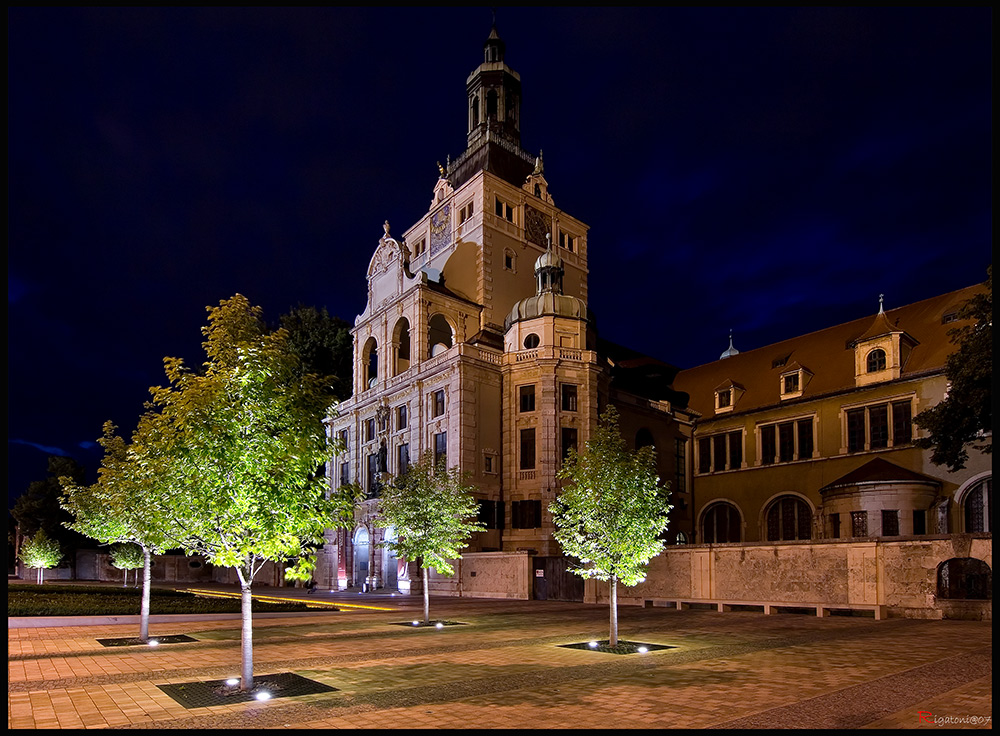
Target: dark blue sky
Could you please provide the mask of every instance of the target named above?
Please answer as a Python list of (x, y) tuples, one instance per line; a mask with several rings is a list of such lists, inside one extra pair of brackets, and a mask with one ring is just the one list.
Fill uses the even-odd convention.
[[(8, 479), (11, 498), (44, 474), (48, 454), (71, 454), (95, 469), (101, 455), (92, 446), (108, 418), (130, 433), (168, 354), (198, 363), (206, 307), (240, 292), (272, 319), (299, 303), (324, 307), (350, 322), (365, 307), (366, 267), (387, 218), (399, 234), (427, 211), (440, 162), (465, 150), (465, 78), (479, 64), (492, 19), (488, 8), (168, 9), (9, 9)], [(603, 336), (684, 368), (719, 358), (732, 328), (741, 351), (876, 312), (881, 292), (890, 308), (982, 281), (991, 258), (991, 10), (984, 8), (589, 9), (499, 8), (496, 25), (523, 85), (522, 142), (530, 152), (541, 150), (555, 204), (590, 225), (591, 304)]]

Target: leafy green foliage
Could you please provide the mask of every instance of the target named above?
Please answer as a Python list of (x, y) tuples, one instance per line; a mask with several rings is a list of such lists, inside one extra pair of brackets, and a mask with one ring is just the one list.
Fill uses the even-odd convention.
[(339, 318), (331, 316), (325, 308), (320, 309), (300, 305), (280, 317), (280, 327), (287, 331), (289, 348), (300, 359), (303, 371), (321, 377), (332, 398), (341, 399), (350, 396), (352, 388), (353, 356), (353, 338), (350, 332), (351, 325)]
[(247, 586), (265, 561), (296, 562), (290, 576), (307, 580), (314, 564), (307, 545), (321, 546), (323, 530), (354, 509), (336, 497), (327, 498), (325, 478), (315, 471), (331, 458), (336, 445), (324, 431), (323, 420), (333, 406), (320, 377), (302, 371), (301, 362), (290, 346), (286, 329), (268, 332), (260, 317), (260, 308), (251, 306), (245, 297), (237, 295), (209, 310), (209, 325), (203, 329), (207, 359), (200, 373), (191, 372), (178, 358), (164, 359), (169, 386), (152, 389), (154, 406), (158, 407), (170, 449), (170, 495), (164, 501), (168, 512), (182, 528), (182, 546), (187, 552), (203, 554), (213, 565), (236, 568), (242, 583)]
[(135, 544), (127, 543), (122, 544), (113, 544), (110, 549), (111, 565), (117, 569), (128, 571), (142, 568), (144, 564), (144, 557), (142, 548)]
[(663, 542), (659, 537), (666, 528), (670, 506), (667, 500), (667, 489), (659, 487), (655, 467), (655, 450), (647, 446), (633, 453), (629, 451), (619, 431), (617, 411), (612, 407), (604, 414), (582, 454), (571, 450), (558, 476), (567, 481), (557, 499), (549, 507), (556, 528), (553, 534), (566, 554), (579, 559), (584, 566), (573, 570), (577, 575), (604, 580), (619, 580), (626, 585), (634, 585), (644, 579), (646, 563), (663, 550)]
[(35, 535), (38, 529), (44, 529), (49, 538), (57, 540), (64, 551), (70, 552), (86, 545), (88, 541), (85, 536), (63, 525), (71, 520), (71, 515), (60, 507), (60, 495), (63, 490), (60, 483), (60, 477), (69, 477), (79, 484), (84, 478), (84, 468), (72, 458), (52, 455), (48, 460), (48, 478), (30, 483), (26, 492), (17, 499), (11, 512), (17, 524), (18, 530), (22, 538), (27, 539)]
[(39, 528), (33, 536), (23, 540), (18, 556), (22, 563), (30, 568), (41, 570), (52, 568), (59, 564), (63, 554), (58, 541), (49, 537), (43, 529)]
[(460, 550), (467, 547), (471, 533), (486, 530), (477, 520), (478, 502), (472, 495), (474, 488), (457, 467), (446, 469), (442, 466), (434, 467), (432, 453), (426, 453), (419, 462), (411, 466), (408, 471), (384, 486), (379, 502), (378, 516), (383, 527), (394, 527), (398, 539), (384, 543), (401, 559), (421, 561), (422, 567), (433, 569), (444, 576), (455, 573), (449, 561), (460, 558)]
[(964, 468), (969, 458), (968, 451), (969, 446), (985, 454), (992, 454), (992, 265), (987, 270), (986, 291), (973, 296), (959, 311), (958, 318), (973, 322), (949, 331), (950, 339), (958, 348), (946, 359), (945, 374), (950, 384), (947, 396), (940, 402), (916, 415), (913, 422), (928, 432), (928, 436), (919, 438), (914, 443), (919, 447), (932, 450), (931, 461), (937, 465), (945, 465), (953, 472)]

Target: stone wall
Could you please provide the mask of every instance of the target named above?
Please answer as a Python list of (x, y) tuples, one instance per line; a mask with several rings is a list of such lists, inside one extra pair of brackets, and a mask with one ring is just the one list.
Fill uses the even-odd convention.
[[(958, 601), (937, 599), (937, 573), (939, 565), (949, 559), (970, 557), (984, 561), (992, 569), (992, 534), (961, 534), (892, 539), (826, 540), (793, 542), (671, 546), (650, 562), (646, 581), (630, 588), (619, 587), (618, 600), (621, 605), (664, 605), (679, 601), (702, 601), (783, 605), (884, 606), (888, 616), (922, 618), (968, 618), (991, 619), (992, 601)], [(455, 576), (430, 575), (431, 595), (526, 599), (531, 598), (530, 556), (522, 553), (471, 553), (454, 562)], [(608, 603), (608, 584), (589, 580), (585, 584), (585, 603)]]
[[(431, 570), (429, 580), (430, 594), (465, 597), (521, 599), (526, 600), (530, 598), (530, 556), (523, 552), (481, 552), (465, 554), (462, 559), (451, 562), (456, 572), (454, 576), (442, 576)], [(414, 586), (416, 591), (422, 590), (419, 586)]]
[[(959, 603), (937, 599), (937, 567), (947, 559), (969, 557), (984, 561), (992, 568), (992, 534), (961, 535), (923, 536), (889, 541), (878, 539), (845, 541), (829, 540), (794, 542), (672, 546), (650, 563), (646, 580), (631, 588), (619, 588), (618, 599), (622, 605), (655, 605), (677, 600), (787, 604), (883, 605), (890, 616), (939, 618), (957, 616), (991, 619), (991, 600)], [(608, 584), (587, 581), (585, 601), (604, 603), (608, 601)]]

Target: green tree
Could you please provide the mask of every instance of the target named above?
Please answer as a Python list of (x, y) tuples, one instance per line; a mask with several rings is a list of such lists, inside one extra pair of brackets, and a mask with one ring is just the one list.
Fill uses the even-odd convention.
[(326, 308), (318, 309), (300, 304), (279, 318), (280, 326), (288, 332), (288, 342), (291, 350), (299, 357), (304, 372), (315, 374), (323, 380), (333, 398), (341, 400), (352, 394), (353, 356), (353, 338), (350, 331), (351, 326), (342, 319), (330, 315)]
[(62, 492), (59, 477), (71, 477), (77, 482), (82, 482), (85, 474), (84, 468), (72, 458), (61, 456), (49, 456), (48, 461), (48, 476), (44, 480), (34, 481), (29, 484), (27, 491), (18, 498), (11, 511), (17, 525), (18, 533), (21, 539), (32, 538), (39, 529), (44, 529), (49, 538), (57, 540), (65, 554), (69, 554), (89, 543), (86, 537), (64, 526), (72, 518), (60, 505), (60, 496)]
[(654, 447), (644, 447), (635, 452), (630, 451), (619, 431), (617, 410), (611, 407), (604, 413), (582, 453), (571, 450), (558, 476), (566, 482), (557, 498), (549, 507), (555, 527), (553, 535), (567, 555), (577, 558), (584, 565), (572, 570), (576, 575), (610, 582), (610, 646), (616, 646), (618, 641), (617, 603), (617, 583), (632, 586), (643, 580), (647, 563), (664, 549), (660, 536), (668, 525), (668, 487), (658, 487)]
[(324, 431), (323, 420), (333, 411), (332, 403), (320, 377), (302, 372), (301, 361), (290, 346), (287, 330), (268, 331), (261, 319), (261, 310), (239, 294), (209, 309), (208, 324), (203, 330), (206, 360), (199, 374), (187, 369), (180, 359), (168, 358), (164, 360), (170, 386), (152, 389), (154, 406), (160, 409), (171, 446), (169, 513), (183, 529), (183, 548), (189, 553), (203, 554), (212, 565), (234, 568), (240, 581), (242, 605), (242, 649), (241, 690), (253, 688), (251, 587), (256, 574), (267, 561), (293, 564), (285, 573), (290, 579), (309, 580), (316, 562), (309, 550), (322, 544), (324, 528), (349, 524), (354, 500), (328, 494), (327, 482), (317, 469), (331, 458), (337, 445)]
[(137, 570), (144, 567), (144, 557), (143, 550), (139, 545), (131, 543), (118, 543), (112, 545), (109, 551), (112, 566), (116, 568), (124, 571), (123, 587), (127, 586), (128, 571), (132, 570)]
[(52, 568), (58, 565), (63, 555), (58, 541), (49, 537), (43, 528), (39, 528), (32, 537), (23, 540), (18, 556), (22, 563), (28, 567), (37, 569), (37, 584), (43, 584), (43, 577), (44, 569)]
[(460, 550), (467, 547), (471, 533), (486, 530), (477, 520), (478, 502), (472, 495), (474, 488), (456, 466), (446, 470), (442, 464), (435, 467), (432, 453), (425, 453), (419, 462), (383, 486), (378, 503), (378, 516), (383, 527), (393, 526), (398, 539), (382, 543), (393, 550), (399, 559), (418, 560), (422, 569), (424, 604), (424, 625), (429, 624), (429, 568), (443, 575), (451, 575), (455, 572), (449, 560), (461, 559)]
[(62, 506), (73, 517), (67, 526), (100, 542), (140, 550), (141, 558), (135, 566), (143, 568), (139, 640), (145, 642), (149, 641), (149, 622), (152, 555), (178, 545), (182, 530), (170, 508), (167, 481), (172, 466), (168, 437), (164, 432), (164, 418), (152, 412), (141, 415), (130, 444), (115, 433), (116, 427), (110, 422), (105, 422), (103, 435), (98, 441), (106, 451), (95, 484), (86, 487), (69, 477), (60, 478), (64, 491)]
[(932, 450), (931, 461), (937, 465), (945, 465), (953, 472), (964, 468), (968, 458), (968, 448), (971, 447), (985, 454), (992, 454), (992, 265), (987, 270), (986, 290), (971, 297), (958, 312), (958, 318), (972, 322), (949, 331), (950, 339), (958, 348), (946, 358), (945, 373), (949, 386), (947, 396), (935, 405), (914, 416), (914, 423), (928, 432), (928, 436), (919, 438), (914, 443), (919, 447)]

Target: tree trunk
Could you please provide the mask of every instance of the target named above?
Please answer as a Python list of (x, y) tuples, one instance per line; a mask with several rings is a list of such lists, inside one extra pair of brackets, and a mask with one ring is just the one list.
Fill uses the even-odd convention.
[(128, 586), (127, 585), (127, 575), (128, 571), (126, 568), (124, 571), (123, 588)]
[(247, 563), (248, 572), (245, 574), (241, 568), (237, 568), (241, 586), (241, 603), (242, 625), (241, 650), (241, 679), (240, 690), (249, 692), (253, 687), (252, 619), (252, 601), (251, 590), (252, 580), (249, 574), (250, 563)]
[(617, 597), (617, 578), (613, 573), (610, 578), (610, 628), (609, 645), (614, 648), (618, 643)]
[(424, 624), (429, 625), (429, 571), (427, 567), (423, 567), (423, 591), (424, 613)]
[(151, 577), (151, 553), (148, 547), (143, 546), (144, 563), (143, 566), (143, 585), (141, 598), (140, 621), (140, 633), (139, 637), (141, 642), (148, 642), (149, 638), (149, 623), (150, 601)]
[(43, 582), (44, 568), (39, 567), (37, 570), (37, 582), (40, 586)]

